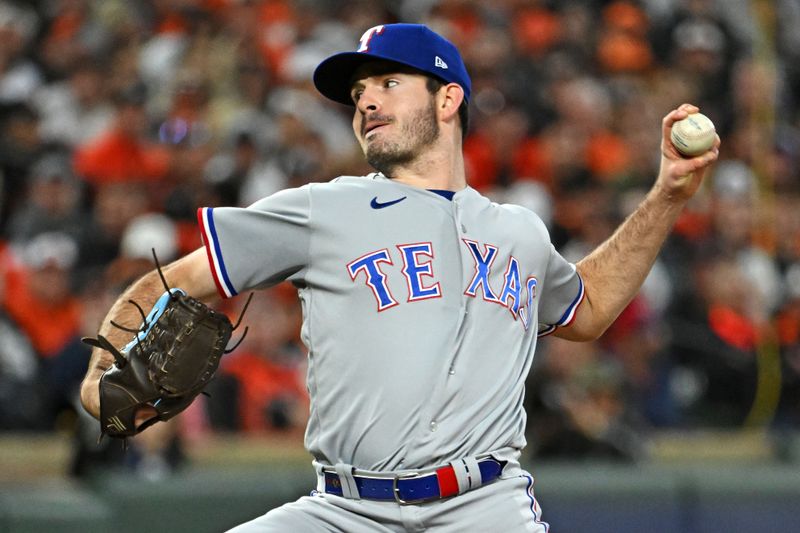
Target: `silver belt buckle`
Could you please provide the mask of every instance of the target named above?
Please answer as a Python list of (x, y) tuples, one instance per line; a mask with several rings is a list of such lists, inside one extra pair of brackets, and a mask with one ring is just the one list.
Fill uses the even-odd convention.
[(440, 497), (430, 497), (406, 500), (402, 499), (400, 495), (398, 483), (401, 479), (413, 479), (432, 475), (435, 476), (435, 472), (432, 474), (422, 474), (411, 472), (413, 473), (399, 474), (394, 476), (392, 482), (392, 489), (395, 501), (401, 505), (418, 504), (436, 500)]

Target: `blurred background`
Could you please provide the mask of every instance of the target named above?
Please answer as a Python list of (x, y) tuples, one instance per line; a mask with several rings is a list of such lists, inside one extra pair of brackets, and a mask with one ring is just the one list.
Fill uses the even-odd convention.
[[(220, 531), (312, 490), (315, 478), (301, 440), (307, 412), (305, 353), (298, 336), (301, 314), (294, 289), (283, 285), (258, 293), (244, 321), (252, 327), (242, 346), (224, 360), (215, 383), (183, 415), (131, 439), (126, 452), (118, 441), (97, 441), (98, 427), (78, 406), (78, 388), (90, 355), (79, 337), (94, 334), (111, 303), (129, 283), (153, 267), (151, 247), (164, 264), (201, 245), (194, 212), (198, 206), (245, 205), (280, 189), (368, 171), (350, 130), (351, 110), (318, 97), (310, 81), (315, 65), (334, 51), (352, 49), (365, 29), (383, 22), (425, 22), (459, 46), (473, 78), (471, 124), (465, 147), (469, 184), (495, 200), (526, 205), (542, 216), (560, 253), (575, 262), (607, 237), (647, 192), (658, 170), (661, 117), (682, 102), (694, 102), (712, 119), (723, 142), (719, 161), (683, 214), (642, 290), (606, 335), (595, 343), (575, 344), (545, 337), (539, 346), (527, 390), (529, 444), (523, 461), (537, 478), (537, 494), (554, 531), (798, 531), (800, 519), (793, 510), (800, 490), (800, 99), (800, 0), (492, 0), (0, 0), (0, 531)], [(226, 309), (235, 317), (244, 302), (235, 298)]]

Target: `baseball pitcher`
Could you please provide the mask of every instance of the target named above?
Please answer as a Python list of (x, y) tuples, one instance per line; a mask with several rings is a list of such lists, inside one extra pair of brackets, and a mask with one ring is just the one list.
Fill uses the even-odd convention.
[[(353, 131), (375, 173), (364, 176), (345, 176), (276, 193), (247, 207), (200, 208), (197, 214), (205, 246), (167, 266), (162, 273), (172, 286), (200, 301), (228, 297), (288, 280), (296, 286), (303, 306), (302, 338), (309, 351), (307, 385), (312, 405), (305, 440), (319, 482), (310, 494), (233, 529), (237, 532), (548, 532), (533, 490), (534, 479), (518, 462), (525, 440), (524, 386), (539, 336), (551, 334), (580, 342), (600, 337), (638, 291), (673, 224), (718, 155), (719, 138), (711, 149), (696, 157), (683, 158), (670, 143), (671, 124), (699, 110), (688, 103), (668, 113), (662, 121), (661, 166), (654, 185), (642, 203), (606, 242), (577, 264), (567, 262), (552, 246), (546, 227), (535, 213), (517, 206), (495, 204), (467, 185), (462, 150), (472, 84), (457, 48), (422, 24), (385, 24), (366, 30), (354, 51), (335, 54), (318, 65), (313, 80), (322, 95), (353, 108)], [(156, 271), (132, 285), (112, 308), (106, 322), (129, 323), (138, 315), (126, 301), (155, 302), (164, 289)], [(104, 375), (115, 362), (112, 352), (97, 346), (82, 388), (82, 404), (96, 417), (104, 410), (99, 390)], [(105, 324), (99, 333), (116, 347), (126, 345), (124, 334)], [(147, 424), (158, 413), (146, 403), (136, 410), (135, 424)]]

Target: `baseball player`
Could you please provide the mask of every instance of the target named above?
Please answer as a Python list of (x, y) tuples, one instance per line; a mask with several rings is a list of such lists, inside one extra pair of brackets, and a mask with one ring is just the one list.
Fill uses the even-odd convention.
[[(233, 529), (237, 532), (389, 532), (408, 531), (475, 532), (547, 532), (533, 489), (533, 478), (518, 462), (525, 440), (524, 386), (539, 335), (552, 334), (576, 341), (597, 339), (636, 294), (682, 207), (697, 189), (709, 165), (717, 159), (719, 139), (710, 151), (690, 159), (680, 157), (668, 140), (672, 124), (698, 108), (685, 104), (667, 114), (662, 123), (661, 167), (655, 185), (637, 209), (603, 245), (575, 265), (564, 260), (554, 248), (542, 220), (523, 207), (494, 204), (466, 184), (462, 145), (472, 84), (458, 51), (452, 44), (423, 25), (389, 23), (366, 30), (354, 51), (333, 55), (320, 64), (313, 75), (316, 88), (328, 98), (353, 107), (353, 131), (375, 173), (364, 176), (346, 176), (279, 192), (246, 208), (200, 208), (198, 216), (205, 246), (168, 266), (164, 273), (170, 283), (201, 299), (228, 298), (289, 279), (297, 288), (303, 309), (302, 338), (309, 351), (307, 386), (312, 401), (305, 442), (319, 481), (313, 493)], [(155, 271), (132, 285), (110, 310), (108, 320), (137, 322), (126, 301), (153, 302), (163, 289)], [(81, 392), (86, 410), (98, 416), (98, 378), (113, 361), (103, 349), (96, 349)], [(126, 341), (105, 324), (101, 330), (113, 343)]]

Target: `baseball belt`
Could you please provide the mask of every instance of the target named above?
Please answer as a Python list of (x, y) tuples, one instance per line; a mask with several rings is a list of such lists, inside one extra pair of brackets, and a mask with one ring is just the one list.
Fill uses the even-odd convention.
[[(351, 470), (352, 474), (348, 476), (341, 468), (342, 464), (335, 467), (323, 466), (324, 486), (325, 493), (358, 499), (382, 501), (393, 501), (400, 504), (418, 504), (448, 498), (488, 484), (498, 479), (505, 464), (489, 456), (481, 459), (472, 458), (456, 460), (435, 469), (418, 472), (407, 472), (397, 474)], [(357, 495), (352, 493), (357, 490)]]

